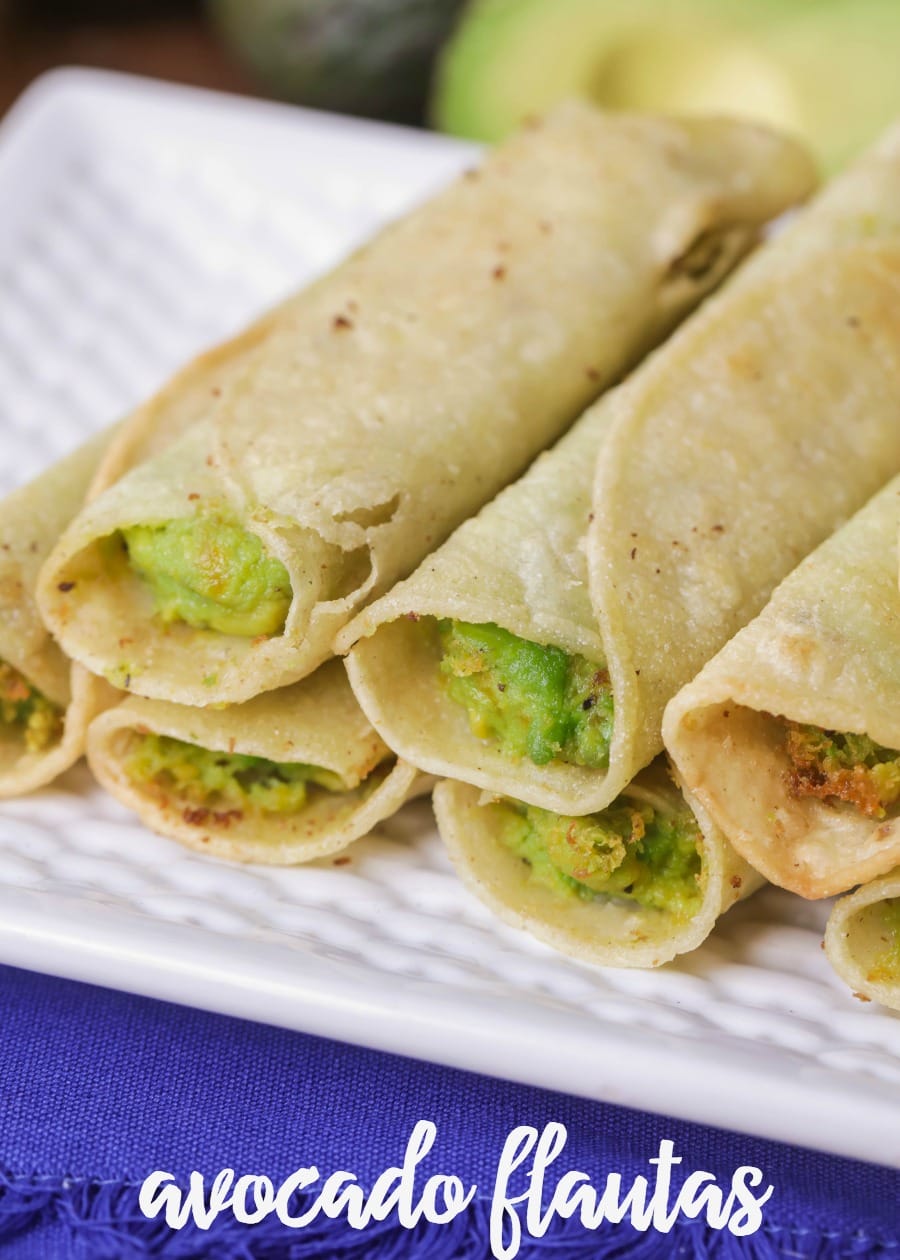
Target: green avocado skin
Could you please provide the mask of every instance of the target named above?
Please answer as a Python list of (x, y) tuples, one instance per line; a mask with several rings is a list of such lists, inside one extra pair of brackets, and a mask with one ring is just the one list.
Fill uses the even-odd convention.
[(422, 120), (434, 57), (451, 29), (462, 0), (206, 0), (211, 19), (236, 54), (275, 95), (308, 106), (405, 122), (418, 122)]
[(622, 896), (644, 907), (666, 912), (684, 921), (698, 910), (702, 897), (699, 826), (689, 808), (665, 814), (643, 804), (631, 804), (621, 799), (602, 812), (582, 817), (567, 817), (515, 802), (505, 802), (495, 808), (502, 810), (501, 841), (530, 867), (530, 879), (559, 896), (591, 900), (600, 895)]
[(267, 554), (260, 538), (223, 516), (202, 514), (157, 525), (139, 525), (121, 531), (131, 568), (152, 589), (157, 614), (163, 622), (184, 622), (194, 627), (242, 637), (279, 634), (284, 627), (292, 596), (289, 574), (279, 560)]
[(545, 646), (526, 640), (492, 623), (474, 624), (444, 620), (437, 623), (442, 653), (440, 668), (450, 697), (467, 710), (472, 731), (477, 737), (491, 741), (505, 754), (517, 760), (526, 757), (540, 767), (556, 760), (591, 768), (606, 768), (613, 723), (613, 700), (609, 677), (604, 664), (592, 662), (554, 646)]
[(321, 768), (300, 763), (279, 763), (261, 757), (211, 750), (168, 736), (149, 734), (139, 738), (127, 762), (127, 774), (137, 784), (155, 783), (160, 789), (174, 791), (179, 799), (201, 808), (287, 814), (296, 812), (306, 804), (309, 785), (314, 784), (329, 791), (340, 792), (345, 788), (339, 776)]

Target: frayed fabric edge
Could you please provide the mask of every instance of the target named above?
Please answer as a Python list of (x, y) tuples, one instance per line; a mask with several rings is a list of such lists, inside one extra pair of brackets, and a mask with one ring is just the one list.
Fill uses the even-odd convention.
[[(342, 1220), (320, 1219), (302, 1229), (293, 1229), (272, 1217), (250, 1227), (223, 1213), (207, 1231), (192, 1222), (175, 1231), (161, 1219), (149, 1220), (139, 1211), (139, 1182), (111, 1182), (77, 1178), (23, 1177), (0, 1172), (0, 1250), (4, 1244), (47, 1226), (61, 1227), (67, 1242), (66, 1260), (138, 1260), (150, 1256), (168, 1260), (491, 1260), (489, 1198), (476, 1201), (459, 1217), (444, 1226), (425, 1223), (410, 1231), (391, 1219), (357, 1231)], [(598, 1230), (587, 1230), (578, 1219), (556, 1220), (544, 1238), (535, 1239), (523, 1234), (517, 1260), (656, 1260), (661, 1257), (702, 1260), (900, 1260), (900, 1240), (874, 1237), (862, 1231), (839, 1232), (798, 1225), (764, 1224), (756, 1234), (742, 1238), (712, 1228), (701, 1220), (680, 1219), (668, 1234), (638, 1232), (629, 1225), (604, 1224)], [(312, 1195), (298, 1195), (292, 1209), (300, 1213), (315, 1200)]]

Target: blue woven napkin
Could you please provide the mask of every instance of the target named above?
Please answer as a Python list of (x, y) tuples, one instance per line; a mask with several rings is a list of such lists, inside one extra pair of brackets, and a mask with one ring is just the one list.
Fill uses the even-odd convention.
[[(900, 1260), (900, 1174), (885, 1169), (408, 1060), (10, 968), (0, 968), (3, 1053), (0, 1062), (0, 1256), (14, 1260), (101, 1260), (149, 1256), (197, 1260), (488, 1260), (490, 1207), (499, 1151), (515, 1126), (564, 1123), (569, 1136), (561, 1167), (583, 1170), (598, 1181), (615, 1169), (626, 1183), (646, 1173), (662, 1137), (671, 1140), (683, 1161), (675, 1180), (695, 1169), (710, 1171), (726, 1186), (738, 1165), (758, 1166), (774, 1189), (758, 1233), (743, 1238), (709, 1228), (704, 1220), (681, 1220), (668, 1235), (608, 1223), (588, 1232), (578, 1219), (556, 1221), (542, 1239), (522, 1238), (520, 1260), (669, 1257), (778, 1258), (886, 1257)], [(364, 1186), (400, 1161), (414, 1125), (424, 1118), (436, 1123), (434, 1166), (479, 1187), (472, 1204), (451, 1223), (406, 1230), (392, 1218), (359, 1232), (340, 1219), (321, 1218), (299, 1231), (270, 1217), (251, 1227), (223, 1212), (206, 1232), (190, 1222), (179, 1231), (140, 1213), (138, 1188), (151, 1171), (166, 1170), (185, 1185), (193, 1169), (210, 1179), (222, 1168), (267, 1176), (277, 1183), (299, 1167), (353, 1171)]]

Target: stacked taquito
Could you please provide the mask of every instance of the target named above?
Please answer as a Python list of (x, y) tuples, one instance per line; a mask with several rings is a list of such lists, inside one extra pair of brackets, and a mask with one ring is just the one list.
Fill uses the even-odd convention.
[[(92, 771), (102, 785), (156, 831), (200, 852), (226, 859), (284, 865), (309, 861), (339, 852), (397, 811), (409, 799), (428, 790), (432, 782), (392, 754), (364, 717), (351, 692), (342, 663), (333, 659), (298, 684), (261, 695), (244, 704), (199, 708), (117, 694), (105, 684), (105, 710), (87, 730), (86, 750)], [(138, 463), (168, 449), (202, 417), (211, 400), (220, 397), (268, 335), (279, 315), (275, 310), (237, 337), (196, 358), (115, 432), (95, 445), (103, 453), (90, 484), (90, 498), (99, 496)], [(88, 679), (87, 672), (76, 665), (77, 678)]]
[[(520, 835), (488, 852), (475, 805), (489, 805), (474, 789), (573, 817), (619, 807), (641, 771), (661, 750), (663, 706), (739, 628), (763, 607), (776, 583), (900, 468), (900, 270), (900, 133), (892, 134), (772, 242), (620, 388), (597, 404), (574, 432), (601, 431), (595, 464), (586, 448), (538, 471), (460, 530), (406, 582), (364, 611), (346, 631), (352, 685), (370, 719), (388, 743), (416, 765), (472, 786), (439, 788), (436, 797), (442, 830), (489, 899), (524, 908), (537, 868), (550, 864), (577, 882), (633, 897), (635, 885), (618, 887), (603, 828), (592, 842), (582, 828), (551, 829), (547, 844)], [(596, 469), (592, 500), (568, 528), (559, 525), (581, 461)], [(623, 871), (646, 838), (646, 818), (624, 840)], [(551, 911), (528, 908), (521, 916), (550, 938)], [(659, 851), (680, 864), (685, 847), (671, 844)], [(700, 817), (720, 821), (700, 794)]]
[(807, 192), (813, 179), (807, 158), (793, 143), (751, 126), (714, 120), (676, 121), (604, 115), (572, 103), (502, 147), (479, 169), (383, 233), (334, 272), (282, 306), (241, 372), (176, 444), (130, 469), (76, 518), (45, 567), (38, 594), (42, 613), (67, 652), (102, 677), (145, 697), (202, 707), (238, 702), (300, 680), (330, 657), (336, 634), (362, 605), (408, 571), (570, 425), (587, 403), (661, 339), (752, 244), (762, 223)]
[(838, 900), (832, 910), (827, 923), (824, 944), (826, 955), (837, 973), (861, 999), (874, 1000), (891, 1009), (900, 1010), (900, 866), (891, 872), (862, 886), (851, 894)]
[(225, 859), (287, 866), (338, 853), (396, 812), (405, 801), (430, 789), (430, 780), (393, 755), (367, 721), (351, 693), (342, 662), (333, 658), (304, 681), (222, 710), (202, 709), (132, 697), (98, 717), (88, 732), (88, 762), (99, 782), (155, 830), (199, 851)]
[(45, 785), (74, 764), (83, 753), (87, 723), (109, 700), (109, 689), (78, 667), (73, 667), (43, 625), (34, 598), (39, 570), (59, 536), (84, 503), (89, 486), (110, 441), (109, 434), (96, 438), (29, 484), (19, 488), (0, 504), (0, 798), (15, 797)]
[(588, 592), (584, 536), (591, 508), (592, 474), (608, 428), (608, 411), (596, 407), (518, 482), (461, 527), (414, 575), (360, 615), (346, 633), (360, 637), (347, 659), (352, 685), (367, 714), (389, 743), (447, 779), (434, 790), (434, 805), (441, 835), (464, 882), (505, 920), (582, 960), (621, 966), (655, 966), (700, 944), (722, 912), (761, 883), (675, 783), (662, 759), (638, 776), (612, 805), (603, 791), (611, 714), (604, 651)]

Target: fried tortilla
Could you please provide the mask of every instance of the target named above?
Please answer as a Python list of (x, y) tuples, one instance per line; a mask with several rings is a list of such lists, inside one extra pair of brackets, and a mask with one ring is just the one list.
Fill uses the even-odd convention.
[(837, 901), (827, 923), (824, 942), (825, 953), (834, 969), (858, 997), (875, 1001), (894, 1010), (900, 1010), (900, 867), (864, 885), (848, 896)]
[(88, 758), (93, 772), (104, 787), (141, 817), (147, 826), (197, 851), (221, 858), (278, 865), (296, 864), (339, 852), (395, 812), (408, 799), (429, 789), (430, 781), (396, 758), (372, 729), (353, 698), (341, 661), (332, 660), (300, 683), (221, 710), (195, 708), (131, 697), (98, 718), (89, 729)]
[(109, 700), (110, 690), (78, 667), (73, 668), (42, 623), (34, 598), (39, 569), (61, 533), (83, 505), (91, 481), (108, 446), (109, 433), (91, 441), (27, 485), (16, 490), (0, 504), (0, 798), (14, 797), (44, 786), (75, 763), (82, 754), (87, 723)]
[(736, 855), (698, 804), (678, 789), (661, 758), (640, 774), (612, 806), (595, 814), (575, 818), (552, 815), (505, 798), (492, 797), (467, 784), (446, 780), (435, 789), (434, 803), (439, 829), (456, 869), (466, 886), (504, 920), (580, 961), (616, 967), (655, 967), (701, 945), (722, 913), (762, 885), (762, 879)]
[[(664, 728), (666, 744), (686, 782), (738, 851), (771, 881), (808, 898), (826, 897), (885, 874), (900, 862), (900, 592), (897, 585), (897, 537), (900, 524), (900, 478), (896, 478), (783, 581), (759, 616), (729, 642), (667, 707)], [(900, 401), (886, 400), (900, 429)]]

